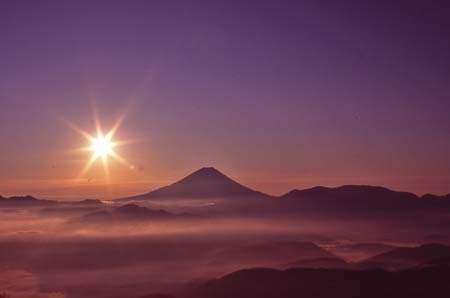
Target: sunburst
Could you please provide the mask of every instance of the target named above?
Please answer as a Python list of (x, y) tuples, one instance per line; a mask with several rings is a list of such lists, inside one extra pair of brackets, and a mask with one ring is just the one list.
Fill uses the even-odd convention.
[(66, 121), (72, 129), (73, 129), (85, 138), (89, 143), (89, 145), (78, 149), (78, 151), (91, 152), (90, 158), (86, 163), (79, 175), (79, 177), (83, 176), (91, 167), (96, 161), (101, 160), (103, 164), (106, 180), (109, 181), (109, 159), (111, 158), (127, 167), (131, 168), (132, 166), (129, 162), (117, 153), (114, 149), (127, 143), (128, 142), (114, 140), (114, 137), (122, 122), (124, 117), (122, 116), (118, 119), (109, 131), (104, 135), (98, 116), (94, 113), (94, 118), (96, 126), (96, 134), (90, 134), (72, 123)]

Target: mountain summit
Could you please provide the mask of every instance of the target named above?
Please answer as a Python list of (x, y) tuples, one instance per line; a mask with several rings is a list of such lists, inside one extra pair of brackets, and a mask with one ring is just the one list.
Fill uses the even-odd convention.
[(122, 199), (123, 200), (140, 200), (166, 198), (178, 198), (182, 199), (191, 198), (234, 198), (238, 197), (243, 198), (264, 198), (269, 196), (263, 193), (251, 189), (238, 183), (225, 175), (213, 167), (205, 167), (196, 171), (176, 182), (172, 184), (155, 190), (146, 194), (140, 195), (133, 197)]

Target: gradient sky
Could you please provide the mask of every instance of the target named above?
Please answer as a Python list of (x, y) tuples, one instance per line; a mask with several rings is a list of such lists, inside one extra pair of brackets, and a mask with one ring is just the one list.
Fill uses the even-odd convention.
[[(293, 188), (303, 188), (315, 185), (372, 184), (419, 193), (450, 194), (450, 6), (447, 1), (87, 1), (4, 1), (0, 1), (0, 195), (28, 194), (51, 198), (116, 197), (143, 192), (173, 181), (203, 166), (213, 166), (243, 183), (271, 194), (282, 194)], [(86, 144), (86, 140), (71, 129), (66, 120), (94, 134), (93, 107), (97, 110), (104, 128), (109, 128), (120, 115), (126, 112), (126, 117), (115, 138), (134, 141), (116, 150), (134, 166), (133, 170), (116, 162), (110, 162), (110, 185), (106, 182), (101, 162), (95, 163), (88, 173), (78, 176), (91, 154), (72, 150)]]

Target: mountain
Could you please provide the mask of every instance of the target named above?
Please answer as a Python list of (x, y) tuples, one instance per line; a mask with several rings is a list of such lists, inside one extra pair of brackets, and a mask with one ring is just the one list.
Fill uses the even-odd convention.
[(449, 208), (448, 202), (450, 201), (450, 194), (439, 196), (431, 194), (426, 194), (422, 196), (421, 197), (422, 201), (429, 203), (427, 204), (432, 204), (438, 207), (445, 208)]
[(72, 205), (77, 206), (94, 206), (101, 205), (104, 203), (100, 200), (96, 199), (83, 199), (85, 200), (77, 201), (63, 202), (63, 203)]
[(119, 223), (129, 221), (140, 221), (155, 220), (178, 219), (186, 219), (195, 217), (194, 215), (186, 214), (173, 214), (161, 209), (159, 210), (155, 210), (148, 208), (139, 206), (135, 204), (127, 204), (122, 206), (116, 207), (112, 209), (103, 210), (89, 213), (74, 221), (76, 222), (87, 223), (97, 223), (101, 222), (110, 223), (117, 222)]
[(0, 207), (27, 207), (42, 206), (46, 206), (55, 204), (59, 203), (57, 201), (47, 200), (41, 200), (28, 195), (29, 196), (15, 196), (7, 198), (3, 197), (0, 196)]
[[(360, 220), (379, 220), (383, 218), (386, 223), (400, 222), (405, 223), (413, 219), (418, 225), (427, 226), (439, 232), (446, 232), (447, 227), (450, 227), (450, 220), (446, 214), (450, 212), (450, 199), (446, 196), (427, 195), (420, 197), (412, 193), (396, 191), (377, 186), (355, 185), (346, 185), (334, 188), (324, 187), (317, 187), (301, 190), (293, 190), (279, 197), (274, 197), (248, 188), (231, 179), (214, 168), (202, 168), (174, 183), (145, 194), (125, 198), (117, 200), (123, 202), (168, 199), (228, 199), (217, 201), (212, 205), (205, 205), (201, 207), (209, 212), (243, 214), (250, 216), (262, 217), (273, 216), (277, 217), (298, 216), (329, 216), (335, 218), (342, 218)], [(244, 198), (270, 198), (270, 200), (242, 200)]]
[(361, 243), (354, 243), (333, 245), (330, 250), (338, 256), (347, 260), (352, 260), (353, 262), (357, 262), (365, 260), (369, 258), (392, 250), (398, 247), (398, 246), (391, 245), (383, 243), (369, 242), (363, 242)]
[(390, 251), (396, 248), (396, 246), (380, 243), (370, 242), (372, 243), (362, 243), (346, 244), (339, 246), (340, 249), (344, 249), (346, 250), (362, 252), (367, 254), (376, 255)]
[(24, 196), (14, 196), (6, 198), (7, 197), (0, 196), (0, 207), (5, 206), (19, 207), (38, 206), (50, 206), (48, 205), (57, 206), (91, 206), (102, 205), (103, 203), (102, 201), (94, 199), (88, 199), (77, 201), (63, 201), (53, 200), (39, 199), (29, 195)]
[(450, 257), (450, 246), (435, 243), (431, 244), (427, 244), (416, 247), (400, 247), (373, 257), (366, 260), (360, 263), (360, 267), (364, 267), (368, 268), (373, 267), (383, 268), (391, 270), (396, 270), (408, 268), (431, 262), (436, 259), (438, 259)]
[(211, 256), (211, 261), (209, 265), (217, 268), (224, 269), (229, 272), (242, 268), (260, 267), (283, 268), (287, 268), (286, 264), (303, 261), (310, 261), (320, 259), (325, 259), (335, 258), (335, 256), (329, 252), (313, 243), (309, 242), (287, 241), (277, 241), (273, 242), (265, 242), (235, 246), (223, 249), (217, 252)]
[(426, 298), (430, 297), (439, 298), (450, 297), (450, 285), (447, 280), (450, 273), (450, 268), (428, 268), (420, 270), (396, 272), (395, 273), (378, 270), (360, 271), (324, 269), (290, 269), (282, 271), (273, 269), (258, 268), (238, 271), (227, 275), (221, 278), (208, 281), (189, 290), (178, 296), (188, 298), (271, 298), (295, 298), (299, 297), (306, 298), (377, 298), (381, 297), (390, 298)]
[(352, 215), (363, 218), (375, 216), (395, 215), (399, 216), (405, 213), (425, 213), (430, 210), (443, 211), (450, 211), (450, 201), (443, 197), (420, 197), (411, 193), (394, 191), (383, 187), (358, 185), (346, 185), (334, 188), (322, 187), (317, 187), (301, 190), (293, 190), (281, 197), (285, 204), (292, 208), (299, 209), (303, 212), (318, 212), (325, 214)]
[(446, 256), (444, 257), (436, 258), (432, 260), (429, 262), (422, 264), (419, 266), (420, 268), (435, 267), (441, 267), (450, 268), (450, 256)]
[(155, 199), (161, 199), (165, 198), (180, 199), (213, 198), (267, 198), (271, 196), (251, 189), (236, 182), (212, 167), (208, 167), (206, 168), (202, 168), (174, 183), (168, 186), (163, 187), (145, 194), (127, 198), (119, 199), (123, 201)]

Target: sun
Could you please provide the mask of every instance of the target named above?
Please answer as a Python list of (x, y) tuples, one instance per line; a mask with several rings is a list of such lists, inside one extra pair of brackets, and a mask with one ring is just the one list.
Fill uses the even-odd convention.
[(90, 149), (93, 153), (96, 158), (100, 157), (103, 158), (113, 155), (113, 151), (114, 143), (112, 142), (110, 137), (106, 136), (98, 135), (97, 137), (92, 139)]
[(84, 147), (78, 148), (77, 151), (91, 152), (91, 156), (87, 162), (78, 177), (83, 177), (95, 162), (100, 159), (102, 161), (105, 172), (106, 180), (109, 180), (109, 159), (111, 158), (129, 168), (133, 168), (133, 165), (131, 164), (117, 153), (114, 149), (125, 144), (129, 143), (129, 141), (113, 141), (114, 136), (120, 125), (123, 119), (123, 116), (117, 120), (113, 126), (107, 133), (103, 133), (100, 123), (97, 117), (94, 117), (96, 128), (96, 134), (90, 134), (79, 128), (74, 124), (66, 120), (69, 126), (85, 138), (89, 143), (89, 145)]

